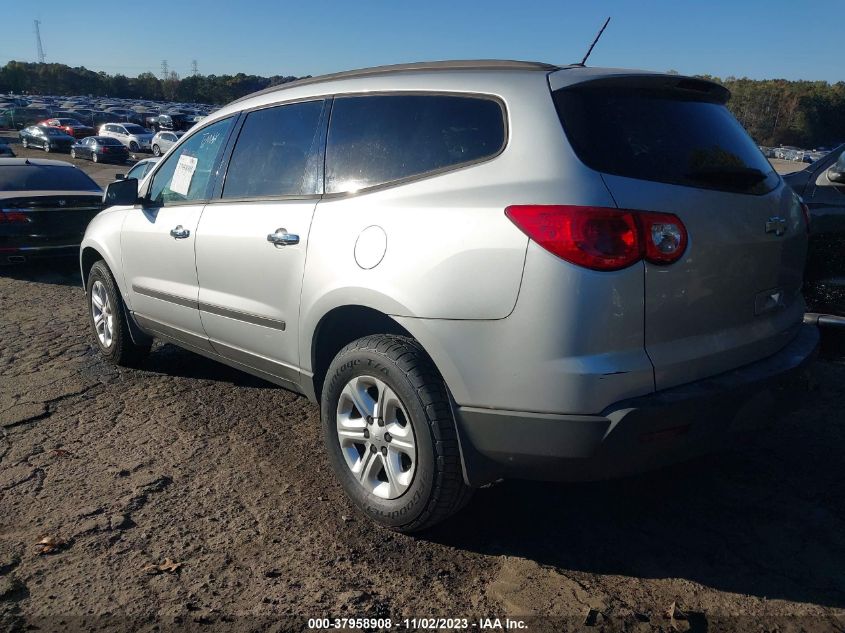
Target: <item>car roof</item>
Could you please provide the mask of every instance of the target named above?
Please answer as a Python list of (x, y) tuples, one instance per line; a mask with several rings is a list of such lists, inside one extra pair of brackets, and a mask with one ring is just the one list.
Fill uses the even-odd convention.
[(230, 103), (237, 103), (261, 95), (298, 87), (337, 80), (411, 72), (432, 71), (457, 71), (506, 70), (541, 71), (549, 72), (560, 69), (559, 66), (541, 62), (509, 60), (478, 59), (480, 60), (455, 60), (422, 62), (388, 65), (351, 70), (305, 78), (269, 87), (263, 90), (252, 93)]
[(75, 169), (77, 167), (69, 162), (49, 159), (31, 158), (0, 158), (0, 167), (7, 166), (42, 166), (69, 167)]

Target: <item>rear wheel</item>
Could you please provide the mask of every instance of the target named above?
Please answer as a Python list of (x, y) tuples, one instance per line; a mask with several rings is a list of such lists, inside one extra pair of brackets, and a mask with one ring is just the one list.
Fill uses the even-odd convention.
[(152, 147), (152, 151), (153, 155), (157, 157), (161, 155), (161, 151), (160, 147), (156, 144), (155, 143)]
[(43, 147), (44, 151), (47, 153), (49, 153), (51, 151), (51, 147), (49, 143), (45, 143)]
[(145, 357), (150, 349), (149, 345), (136, 345), (130, 335), (125, 307), (110, 270), (103, 260), (99, 260), (93, 266), (89, 274), (86, 290), (88, 299), (89, 319), (99, 351), (106, 359), (115, 364), (123, 366), (134, 366)]
[(140, 148), (138, 144), (136, 142), (132, 141), (129, 146), (130, 151), (134, 152), (138, 152)]
[(467, 503), (473, 490), (464, 484), (453, 417), (443, 379), (421, 346), (413, 339), (391, 335), (376, 335), (360, 339), (345, 347), (331, 363), (323, 389), (321, 405), (324, 440), (332, 467), (347, 495), (364, 514), (381, 525), (403, 532), (414, 532), (428, 528), (452, 515)]

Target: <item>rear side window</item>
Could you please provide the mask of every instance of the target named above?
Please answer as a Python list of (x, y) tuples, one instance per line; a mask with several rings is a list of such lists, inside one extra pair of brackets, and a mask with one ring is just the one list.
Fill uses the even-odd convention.
[(30, 190), (53, 191), (99, 191), (100, 187), (88, 176), (78, 168), (35, 164), (37, 165), (7, 165), (0, 167), (0, 191), (15, 191)]
[(239, 135), (231, 157), (222, 194), (223, 198), (270, 197), (277, 196), (298, 196), (319, 193), (322, 167), (320, 123), (325, 103), (321, 100), (278, 106), (255, 111), (248, 114)]
[(556, 90), (554, 100), (566, 134), (576, 154), (586, 165), (598, 171), (637, 179), (704, 188), (759, 194), (772, 190), (780, 180), (753, 140), (722, 103), (680, 97), (677, 92), (615, 87), (579, 87)]
[(466, 164), (495, 156), (503, 148), (506, 138), (504, 112), (500, 103), (490, 98), (437, 95), (378, 95), (369, 96), (338, 97), (334, 100), (326, 151), (326, 193), (335, 193), (353, 191)]

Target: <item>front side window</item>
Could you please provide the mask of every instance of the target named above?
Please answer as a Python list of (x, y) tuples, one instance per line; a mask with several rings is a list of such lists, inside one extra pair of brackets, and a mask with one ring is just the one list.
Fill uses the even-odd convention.
[(252, 112), (247, 116), (233, 151), (227, 172), (223, 192), (223, 198), (267, 197), (278, 196), (298, 196), (319, 193), (320, 170), (322, 161), (319, 150), (320, 142), (320, 120), (326, 102), (320, 100), (272, 107)]
[(215, 168), (233, 121), (231, 117), (216, 122), (196, 132), (171, 155), (162, 164), (153, 177), (148, 196), (149, 203), (155, 206), (162, 206), (207, 199), (212, 181), (212, 173)]
[(506, 136), (504, 113), (501, 105), (494, 99), (470, 96), (424, 95), (377, 95), (335, 98), (326, 151), (326, 193), (348, 192), (477, 161), (497, 155), (504, 146)]

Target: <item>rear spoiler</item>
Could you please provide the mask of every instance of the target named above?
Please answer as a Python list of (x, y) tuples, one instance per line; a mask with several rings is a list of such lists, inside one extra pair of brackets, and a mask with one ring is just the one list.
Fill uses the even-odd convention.
[(549, 83), (552, 90), (569, 89), (615, 88), (662, 93), (676, 97), (725, 104), (732, 95), (728, 89), (714, 81), (692, 77), (642, 71), (633, 71), (576, 67), (572, 66), (549, 74)]

